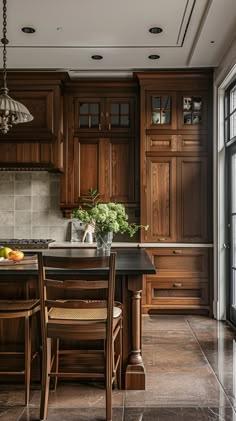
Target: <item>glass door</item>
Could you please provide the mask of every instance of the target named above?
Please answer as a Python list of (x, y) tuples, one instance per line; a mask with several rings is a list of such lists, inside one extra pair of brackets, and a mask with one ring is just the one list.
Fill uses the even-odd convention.
[(228, 249), (228, 258), (229, 290), (229, 316), (232, 323), (236, 325), (236, 145), (230, 147), (227, 151), (228, 177), (228, 207), (228, 243), (226, 246)]
[(225, 98), (225, 117), (224, 115), (225, 133), (226, 159), (226, 196), (227, 218), (227, 225), (228, 235), (224, 247), (226, 248), (227, 268), (227, 284), (228, 286), (227, 291), (228, 295), (227, 316), (232, 323), (236, 326), (236, 83), (235, 79), (226, 91)]

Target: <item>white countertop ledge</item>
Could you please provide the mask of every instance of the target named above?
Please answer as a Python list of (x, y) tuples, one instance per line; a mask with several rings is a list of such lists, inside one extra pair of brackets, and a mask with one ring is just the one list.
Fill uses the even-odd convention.
[[(201, 247), (212, 248), (214, 244), (190, 243), (145, 243), (123, 242), (112, 242), (112, 248), (120, 247), (125, 248), (132, 248), (136, 247), (147, 248), (162, 248), (169, 247), (173, 248), (180, 247), (184, 248), (185, 247), (190, 247), (192, 248), (197, 247)], [(89, 248), (87, 247), (95, 248), (96, 246), (96, 242), (91, 243), (83, 242), (85, 243), (79, 242), (73, 242), (69, 241), (59, 242), (54, 242), (49, 244), (49, 248)]]

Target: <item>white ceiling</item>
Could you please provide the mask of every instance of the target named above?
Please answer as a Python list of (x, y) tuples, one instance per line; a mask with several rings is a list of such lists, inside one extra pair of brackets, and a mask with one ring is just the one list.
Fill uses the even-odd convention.
[[(236, 0), (83, 0), (8, 0), (7, 9), (8, 18), (7, 23), (7, 35), (9, 42), (7, 49), (7, 64), (9, 69), (35, 69), (68, 70), (71, 75), (93, 74), (93, 72), (128, 72), (136, 70), (146, 70), (172, 68), (199, 67), (216, 67), (229, 47), (236, 34)], [(36, 29), (35, 34), (24, 34), (20, 29), (25, 26), (30, 26)], [(150, 34), (149, 27), (158, 26), (163, 27), (163, 32), (159, 34)], [(147, 57), (151, 54), (160, 54), (160, 60), (151, 60)], [(103, 60), (95, 61), (90, 58), (95, 54), (103, 55)]]

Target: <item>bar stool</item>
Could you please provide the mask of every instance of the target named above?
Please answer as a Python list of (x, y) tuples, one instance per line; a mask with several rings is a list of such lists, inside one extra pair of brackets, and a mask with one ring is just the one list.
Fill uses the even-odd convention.
[[(116, 254), (112, 252), (110, 256), (92, 256), (78, 257), (46, 255), (39, 254), (39, 283), (41, 306), (42, 354), (42, 380), (40, 414), (40, 420), (46, 420), (47, 416), (50, 378), (65, 377), (88, 379), (93, 378), (105, 380), (106, 397), (106, 421), (112, 421), (112, 383), (121, 383), (122, 339), (121, 331), (122, 327), (122, 308), (120, 303), (114, 302), (115, 280), (115, 268)], [(57, 341), (61, 339), (74, 340), (80, 343), (84, 341), (102, 341), (103, 345), (102, 349), (93, 351), (89, 348), (78, 350), (73, 350), (84, 369), (79, 372), (72, 370), (66, 373), (59, 370), (58, 357), (64, 351), (59, 351), (57, 346), (56, 356), (52, 354), (52, 340)], [(57, 274), (59, 269), (71, 269), (72, 276), (67, 272), (63, 279)], [(47, 274), (47, 268), (56, 270), (55, 275)], [(97, 270), (102, 270), (102, 274), (98, 275)], [(73, 274), (73, 269), (78, 272)]]
[(32, 360), (35, 358), (36, 354), (32, 355), (32, 316), (40, 311), (40, 300), (36, 298), (29, 298), (29, 289), (28, 280), (25, 280), (24, 285), (26, 293), (26, 299), (4, 299), (0, 300), (0, 324), (3, 320), (18, 319), (24, 319), (24, 350), (21, 352), (19, 352), (15, 349), (12, 350), (7, 344), (5, 348), (0, 350), (0, 358), (4, 356), (9, 356), (15, 355), (16, 357), (20, 355), (24, 355), (24, 366), (23, 370), (13, 370), (7, 369), (3, 371), (0, 371), (0, 376), (3, 375), (5, 376), (24, 375), (25, 391), (25, 404), (27, 407), (29, 403), (30, 393), (31, 367)]

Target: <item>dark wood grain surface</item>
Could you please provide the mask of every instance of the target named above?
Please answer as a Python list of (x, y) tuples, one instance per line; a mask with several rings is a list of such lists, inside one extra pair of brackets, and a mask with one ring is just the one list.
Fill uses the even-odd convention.
[[(151, 274), (155, 274), (156, 270), (150, 258), (144, 249), (140, 249), (129, 249), (121, 250), (111, 249), (117, 252), (116, 271), (118, 275), (134, 275)], [(75, 257), (80, 256), (86, 257), (87, 256), (96, 256), (97, 254), (96, 249), (58, 249), (56, 250), (43, 250), (43, 254), (50, 255)], [(13, 266), (0, 266), (0, 274), (6, 272), (10, 275), (11, 273), (16, 275), (16, 271), (20, 271), (22, 275), (25, 274), (31, 275), (37, 274), (37, 264), (22, 265), (18, 264)], [(55, 269), (51, 269), (50, 272), (56, 273)], [(66, 269), (62, 272), (66, 274)], [(91, 274), (93, 271), (91, 268)], [(78, 273), (78, 270), (74, 271)], [(102, 274), (102, 269), (100, 273)]]

